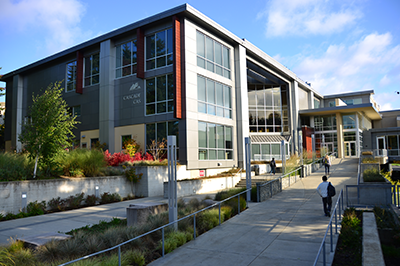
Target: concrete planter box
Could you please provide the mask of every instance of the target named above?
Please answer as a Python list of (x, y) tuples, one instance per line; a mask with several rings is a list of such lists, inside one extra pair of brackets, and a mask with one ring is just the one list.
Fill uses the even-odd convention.
[(363, 205), (376, 206), (385, 205), (389, 205), (392, 203), (391, 194), (392, 185), (389, 181), (381, 182), (363, 182), (363, 174), (361, 171), (360, 183), (358, 187), (359, 191), (359, 204)]
[[(241, 179), (241, 175), (234, 175), (236, 176), (223, 177), (209, 178), (189, 180), (185, 180), (179, 181), (178, 179), (177, 186), (177, 191), (178, 189), (177, 196), (180, 197), (187, 196), (195, 194), (202, 194), (216, 191), (235, 187), (235, 186)], [(168, 182), (164, 182), (164, 198), (168, 198)]]
[(380, 163), (361, 163), (360, 168), (361, 173), (365, 172), (363, 171), (365, 170), (374, 168), (378, 170), (379, 173), (380, 171)]

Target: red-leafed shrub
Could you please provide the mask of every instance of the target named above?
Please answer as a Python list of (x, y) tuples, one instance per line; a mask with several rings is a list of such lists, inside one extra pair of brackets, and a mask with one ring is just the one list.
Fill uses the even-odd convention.
[(145, 161), (154, 161), (153, 157), (148, 153), (146, 152), (143, 156), (141, 152), (136, 152), (134, 156), (135, 157), (132, 157), (128, 154), (123, 153), (123, 152), (111, 154), (107, 149), (104, 153), (104, 156), (106, 161), (109, 166), (118, 166), (123, 163), (126, 162)]

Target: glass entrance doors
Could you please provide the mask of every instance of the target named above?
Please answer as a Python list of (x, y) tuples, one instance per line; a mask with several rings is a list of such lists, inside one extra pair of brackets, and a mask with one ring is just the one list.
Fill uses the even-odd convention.
[(384, 151), (386, 148), (385, 137), (377, 137), (377, 142), (378, 156), (382, 156), (384, 152)]
[(344, 142), (345, 150), (345, 157), (356, 157), (357, 155), (356, 145), (356, 141), (351, 141), (347, 142)]

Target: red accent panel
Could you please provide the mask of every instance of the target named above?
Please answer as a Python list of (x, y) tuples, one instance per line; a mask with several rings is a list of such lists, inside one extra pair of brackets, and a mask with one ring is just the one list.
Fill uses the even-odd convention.
[(138, 28), (137, 31), (137, 77), (143, 79), (145, 78), (145, 56), (144, 37), (144, 31), (140, 28)]
[(83, 61), (84, 59), (83, 54), (81, 51), (77, 51), (77, 60), (76, 85), (76, 93), (78, 93), (82, 94), (83, 92)]
[(180, 119), (182, 118), (182, 67), (181, 52), (182, 54), (181, 45), (181, 22), (177, 16), (173, 16), (173, 52), (174, 74), (174, 89), (175, 87), (174, 94), (174, 117)]
[(312, 139), (311, 135), (314, 134), (314, 129), (306, 126), (304, 126), (302, 127), (303, 143), (303, 149), (311, 153), (312, 151)]

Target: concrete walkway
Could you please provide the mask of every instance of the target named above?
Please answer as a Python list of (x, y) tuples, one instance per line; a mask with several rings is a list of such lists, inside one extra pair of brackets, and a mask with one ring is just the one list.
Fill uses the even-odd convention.
[[(171, 265), (207, 265), (224, 266), (241, 265), (245, 266), (272, 265), (292, 266), (305, 265), (309, 266), (313, 264), (329, 222), (329, 218), (324, 216), (321, 197), (316, 193), (316, 189), (325, 171), (321, 168), (310, 176), (305, 178), (266, 201), (259, 203), (251, 203), (248, 210), (232, 218), (220, 226), (209, 231), (162, 258), (152, 262), (150, 266)], [(358, 159), (336, 159), (333, 163), (329, 180), (336, 187), (337, 195), (346, 184), (356, 184), (357, 168)], [(328, 265), (334, 260), (327, 245)], [(322, 256), (318, 265), (322, 265)], [(337, 241), (337, 234), (334, 239), (335, 244)], [(333, 203), (338, 199), (335, 195)]]
[[(320, 197), (316, 192), (316, 188), (321, 181), (323, 169), (321, 169), (291, 186), (267, 201), (259, 203), (250, 203), (249, 208), (245, 211), (181, 247), (166, 256), (151, 263), (152, 266), (165, 265), (216, 265), (220, 266), (245, 265), (312, 265), (317, 253), (328, 224), (329, 218), (324, 216)], [(126, 208), (131, 204), (138, 204), (142, 202), (168, 202), (163, 197), (152, 197), (140, 199), (38, 216), (8, 221), (0, 222), (0, 244), (6, 244), (9, 238), (23, 238), (35, 235), (70, 231), (70, 230), (97, 223), (101, 220), (109, 220), (113, 218), (126, 218)], [(335, 159), (331, 168), (331, 175), (329, 179), (336, 188), (337, 195), (346, 184), (356, 184), (357, 167), (358, 159)], [(203, 199), (205, 195), (192, 196)], [(336, 202), (337, 196), (332, 200)]]

